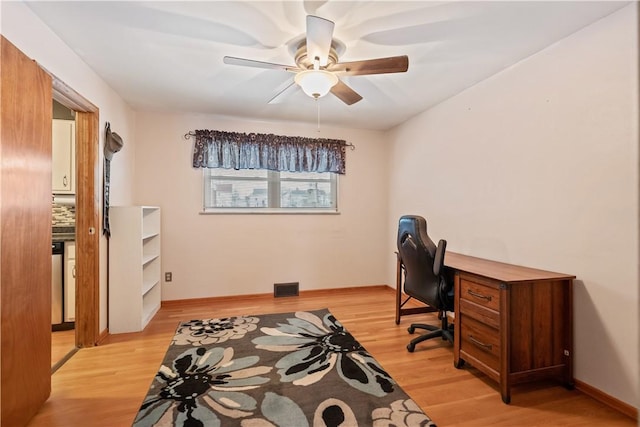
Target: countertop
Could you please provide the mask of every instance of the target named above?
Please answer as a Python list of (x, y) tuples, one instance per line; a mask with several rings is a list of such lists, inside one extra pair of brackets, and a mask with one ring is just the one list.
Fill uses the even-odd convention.
[(66, 242), (75, 240), (75, 226), (52, 226), (52, 242)]

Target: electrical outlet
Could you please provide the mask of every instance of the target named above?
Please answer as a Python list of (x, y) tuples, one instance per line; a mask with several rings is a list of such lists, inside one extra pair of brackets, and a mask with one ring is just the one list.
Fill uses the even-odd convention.
[(165, 282), (171, 282), (172, 280), (172, 272), (165, 272)]

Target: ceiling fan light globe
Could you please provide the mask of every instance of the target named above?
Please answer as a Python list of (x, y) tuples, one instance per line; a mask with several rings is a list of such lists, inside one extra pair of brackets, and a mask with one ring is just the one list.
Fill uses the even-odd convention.
[(338, 83), (338, 77), (334, 74), (330, 72), (322, 70), (308, 70), (297, 73), (294, 79), (296, 84), (298, 84), (307, 95), (316, 99), (325, 96), (331, 89), (334, 86)]

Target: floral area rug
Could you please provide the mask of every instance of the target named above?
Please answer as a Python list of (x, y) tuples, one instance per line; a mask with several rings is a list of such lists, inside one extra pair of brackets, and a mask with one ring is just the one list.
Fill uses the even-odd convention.
[(186, 321), (181, 323), (135, 419), (134, 426), (215, 426), (263, 427), (274, 426), (290, 427), (325, 426), (359, 427), (372, 426), (435, 426), (427, 415), (408, 396), (379, 364), (327, 309), (315, 311)]

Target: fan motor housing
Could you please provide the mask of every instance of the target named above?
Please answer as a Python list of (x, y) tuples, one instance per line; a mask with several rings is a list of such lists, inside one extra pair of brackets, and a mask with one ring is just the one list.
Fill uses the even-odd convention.
[[(307, 52), (306, 42), (303, 41), (296, 52), (295, 57), (295, 61), (297, 66), (302, 69), (312, 69), (314, 64), (313, 65), (313, 60), (308, 57)], [(338, 56), (335, 48), (332, 43), (328, 56), (326, 68), (338, 62)]]

